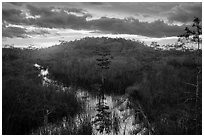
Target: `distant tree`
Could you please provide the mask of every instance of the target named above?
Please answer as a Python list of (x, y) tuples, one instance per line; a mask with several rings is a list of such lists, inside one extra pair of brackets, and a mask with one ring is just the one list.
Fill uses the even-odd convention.
[(111, 126), (112, 122), (111, 122), (109, 106), (106, 104), (105, 99), (106, 99), (104, 93), (104, 79), (105, 81), (104, 72), (105, 70), (109, 69), (110, 63), (110, 50), (106, 47), (102, 47), (98, 50), (97, 51), (98, 56), (99, 54), (99, 58), (96, 59), (98, 65), (101, 72), (101, 82), (99, 90), (98, 102), (96, 106), (97, 110), (96, 119), (95, 118), (94, 122), (98, 127), (97, 129), (100, 133), (104, 133), (104, 130), (106, 133), (110, 133)]
[(60, 44), (58, 45), (62, 45), (66, 43), (68, 42), (65, 40), (59, 40)]
[(110, 60), (110, 50), (106, 47), (102, 47), (98, 50), (97, 51), (98, 56), (99, 54), (99, 58), (96, 59), (97, 63), (98, 67), (99, 66), (101, 73), (101, 83), (103, 86), (104, 82), (104, 74), (105, 70), (109, 69), (111, 61)]
[(160, 45), (156, 42), (153, 41), (150, 45), (152, 47), (156, 49), (159, 49)]
[(155, 47), (157, 44), (158, 46), (157, 42), (152, 41), (150, 45), (152, 46), (150, 47)]
[(3, 46), (3, 48), (14, 48), (14, 44), (6, 44), (1, 46)]

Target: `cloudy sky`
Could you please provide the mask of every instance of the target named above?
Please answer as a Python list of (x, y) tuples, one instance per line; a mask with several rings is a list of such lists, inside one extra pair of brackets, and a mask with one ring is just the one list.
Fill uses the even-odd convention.
[(176, 42), (176, 36), (183, 33), (186, 26), (191, 25), (192, 21), (195, 16), (202, 19), (202, 3), (200, 2), (191, 3), (187, 2), (174, 2), (168, 3), (154, 2), (150, 3), (144, 2), (114, 2), (110, 3), (104, 2), (87, 2), (83, 3), (81, 2), (69, 3), (71, 2), (51, 3), (33, 2), (26, 3), (2, 2), (2, 41), (3, 45), (8, 44), (13, 44), (16, 46), (25, 46), (33, 45), (37, 47), (46, 47), (59, 43), (59, 40), (64, 40), (68, 41), (78, 39), (89, 36), (90, 37), (100, 37), (104, 36), (111, 37), (120, 37), (143, 41), (148, 44), (153, 41), (157, 41), (161, 44), (172, 43)]

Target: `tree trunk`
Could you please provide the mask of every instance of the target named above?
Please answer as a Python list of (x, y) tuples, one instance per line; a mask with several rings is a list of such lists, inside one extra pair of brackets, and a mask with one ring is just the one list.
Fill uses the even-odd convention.
[(199, 103), (198, 105), (199, 101), (199, 74), (200, 72), (199, 69), (197, 74), (196, 81), (197, 81), (196, 84), (197, 82), (196, 87), (196, 94), (195, 107), (195, 111), (196, 119), (195, 117), (196, 123), (196, 134), (199, 134), (199, 129), (198, 131), (199, 126), (199, 122), (198, 117), (199, 114), (198, 113), (199, 109), (198, 111), (199, 107), (198, 109)]
[[(198, 51), (200, 47), (200, 44), (199, 43), (200, 43), (200, 40), (198, 40)], [(198, 38), (199, 39), (199, 38)]]
[[(198, 108), (199, 104), (198, 105), (199, 95), (199, 77), (200, 71), (199, 67), (197, 66), (197, 70), (198, 70), (196, 78), (196, 91), (195, 100), (196, 98), (195, 103), (195, 113), (196, 117), (195, 115), (196, 125), (196, 133), (198, 136), (199, 132), (199, 128), (198, 130), (199, 126), (199, 122), (198, 117), (199, 113), (198, 115), (199, 111), (198, 109), (200, 108)], [(199, 41), (200, 43), (199, 39), (199, 35), (198, 37), (198, 42), (197, 57), (197, 65), (200, 65), (199, 64)]]
[(125, 135), (126, 127), (127, 123), (125, 123), (124, 132), (123, 130), (123, 135)]

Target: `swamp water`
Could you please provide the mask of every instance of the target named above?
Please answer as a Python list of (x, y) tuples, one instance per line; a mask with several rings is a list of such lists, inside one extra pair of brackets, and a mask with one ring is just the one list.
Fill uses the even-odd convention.
[[(137, 115), (136, 114), (134, 109), (130, 107), (131, 102), (130, 101), (127, 97), (126, 95), (121, 96), (115, 95), (109, 95), (103, 94), (102, 98), (98, 95), (94, 95), (85, 90), (78, 88), (80, 89), (73, 90), (72, 87), (66, 87), (56, 81), (53, 80), (49, 78), (49, 74), (48, 69), (45, 69), (41, 66), (37, 64), (34, 64), (34, 68), (35, 66), (39, 71), (40, 72), (38, 76), (42, 78), (42, 82), (43, 86), (54, 86), (61, 91), (75, 92), (77, 99), (78, 99), (83, 102), (83, 107), (84, 111), (83, 111), (75, 117), (73, 122), (76, 126), (75, 125), (75, 129), (79, 128), (85, 120), (89, 119), (91, 124), (92, 130), (92, 135), (125, 135), (138, 134), (136, 135), (150, 134), (147, 128), (144, 127), (144, 123), (143, 122), (139, 120), (139, 116)], [(59, 128), (65, 128), (71, 123), (68, 123), (66, 118), (62, 118), (64, 119), (61, 121), (61, 125), (58, 129), (57, 127), (53, 128), (52, 129), (52, 125), (49, 125), (50, 130), (46, 133), (48, 134), (52, 134), (57, 133), (57, 130), (62, 130)], [(104, 117), (101, 115), (105, 115)], [(98, 130), (101, 129), (102, 127), (102, 130)]]

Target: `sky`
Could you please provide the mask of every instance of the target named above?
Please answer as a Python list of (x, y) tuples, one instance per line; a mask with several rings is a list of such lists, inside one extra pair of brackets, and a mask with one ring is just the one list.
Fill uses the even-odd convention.
[(161, 44), (171, 44), (177, 42), (177, 36), (183, 33), (186, 26), (189, 27), (192, 23), (193, 17), (198, 17), (202, 19), (202, 2), (49, 2), (51, 3), (43, 2), (2, 2), (2, 44), (4, 45), (8, 44), (18, 47), (27, 47), (31, 45), (38, 47), (48, 47), (57, 44), (63, 40), (67, 41), (79, 39), (86, 37), (110, 37), (114, 38), (119, 37), (127, 39), (143, 41), (147, 44), (150, 44), (153, 40)]

